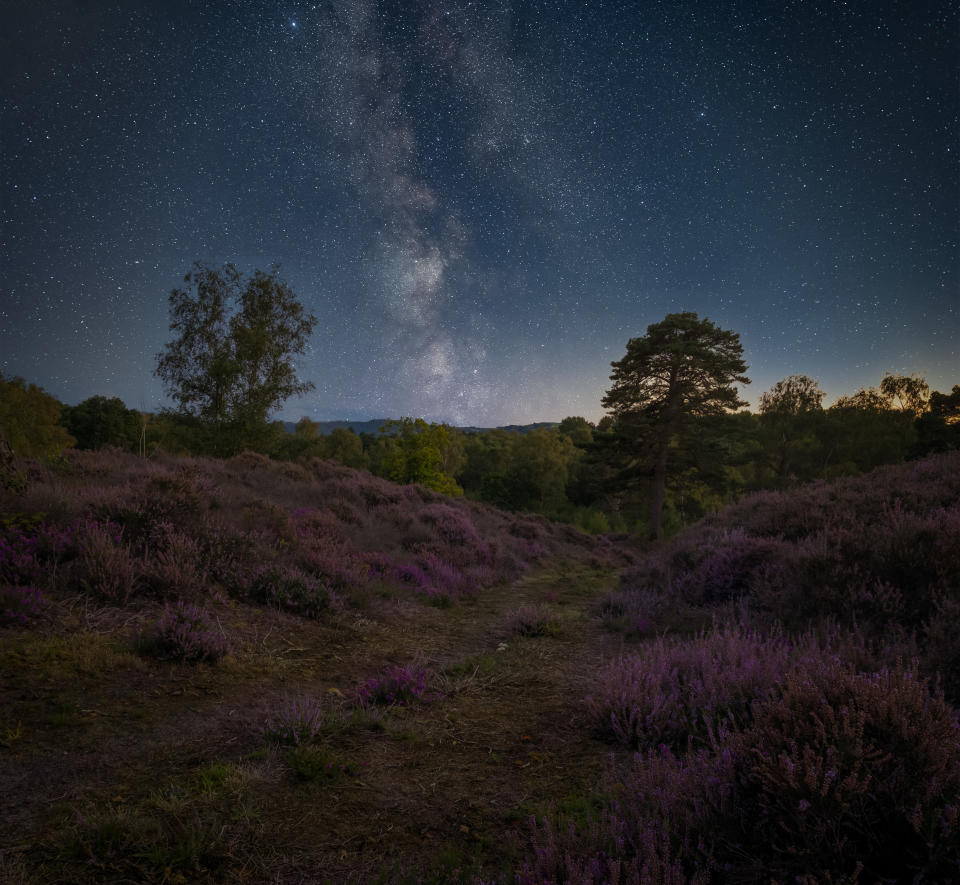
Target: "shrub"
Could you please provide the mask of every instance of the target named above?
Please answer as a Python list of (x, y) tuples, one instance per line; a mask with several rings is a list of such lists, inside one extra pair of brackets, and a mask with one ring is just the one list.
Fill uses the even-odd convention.
[(960, 598), (938, 588), (933, 597), (934, 611), (922, 631), (924, 638), (924, 659), (925, 669), (939, 678), (947, 699), (956, 706), (960, 703)]
[(332, 597), (326, 584), (319, 579), (306, 574), (296, 569), (284, 566), (274, 566), (263, 569), (255, 577), (249, 592), (257, 602), (276, 606), (281, 609), (310, 618), (317, 619), (331, 607)]
[(141, 565), (122, 541), (120, 528), (114, 523), (89, 521), (82, 525), (78, 532), (79, 556), (75, 564), (77, 579), (82, 589), (94, 596), (112, 603), (122, 605), (127, 602), (135, 590), (141, 573)]
[(206, 609), (193, 604), (181, 601), (173, 606), (167, 604), (146, 643), (146, 650), (162, 657), (185, 661), (216, 661), (227, 653), (227, 640)]
[(612, 590), (599, 601), (598, 611), (603, 621), (609, 626), (622, 626), (628, 633), (643, 634), (651, 630), (658, 621), (666, 606), (662, 596), (645, 592), (629, 592), (618, 588)]
[(388, 577), (393, 574), (394, 567), (389, 557), (383, 553), (377, 552), (365, 552), (360, 555), (360, 561), (367, 566), (368, 576), (374, 578), (383, 578)]
[(18, 527), (11, 526), (0, 533), (0, 581), (9, 584), (30, 584), (40, 576), (41, 567), (37, 557), (39, 543), (37, 537), (27, 533)]
[(417, 558), (432, 586), (438, 593), (454, 597), (458, 596), (474, 588), (474, 582), (462, 571), (436, 554), (426, 553)]
[(679, 757), (665, 747), (637, 754), (625, 770), (610, 769), (604, 786), (605, 802), (599, 814), (577, 823), (563, 818), (530, 821), (532, 850), (517, 871), (516, 881), (522, 885), (563, 882), (569, 885), (707, 885), (716, 866), (712, 858), (712, 836), (717, 820), (733, 810), (725, 798), (732, 780), (731, 758), (703, 751)]
[(37, 588), (23, 586), (3, 585), (0, 589), (0, 625), (27, 626), (30, 620), (40, 616), (48, 603)]
[(539, 605), (525, 604), (507, 616), (507, 626), (511, 633), (528, 637), (557, 635), (560, 631), (559, 626), (547, 608)]
[(329, 501), (327, 505), (331, 513), (335, 515), (340, 521), (347, 524), (359, 526), (363, 524), (363, 519), (359, 511), (349, 502), (341, 498), (337, 498)]
[(782, 556), (783, 543), (772, 539), (752, 537), (737, 529), (722, 533), (715, 541), (713, 548), (697, 565), (678, 578), (675, 587), (687, 602), (693, 604), (708, 604), (729, 600), (747, 593), (752, 589), (753, 580), (759, 572)]
[(588, 699), (588, 709), (600, 728), (631, 748), (640, 749), (665, 744), (682, 750), (690, 739), (709, 744), (722, 729), (737, 730), (749, 722), (753, 702), (771, 693), (789, 660), (789, 647), (781, 637), (766, 637), (743, 629), (731, 627), (682, 641), (661, 638), (645, 646), (643, 653), (621, 658), (611, 663), (598, 677), (596, 688)]
[(412, 665), (411, 669), (394, 665), (382, 674), (371, 678), (360, 687), (357, 692), (358, 701), (362, 707), (377, 705), (405, 705), (427, 699), (426, 690), (431, 674), (425, 668)]
[(781, 882), (951, 882), (960, 872), (960, 722), (942, 698), (932, 694), (913, 668), (900, 667), (862, 674), (833, 656), (808, 647), (774, 690), (754, 703), (750, 720), (740, 729), (716, 729), (709, 745), (678, 754), (666, 746), (642, 749), (625, 765), (612, 764), (604, 784), (601, 814), (576, 823), (563, 818), (537, 821), (532, 830), (532, 854), (517, 871), (520, 882), (621, 883), (745, 882), (775, 880)]
[(757, 705), (753, 726), (745, 733), (738, 766), (738, 798), (745, 826), (737, 836), (747, 853), (752, 852), (757, 864), (780, 871), (784, 878), (805, 876), (804, 881), (834, 881), (860, 873), (864, 881), (950, 881), (960, 873), (960, 723), (942, 698), (932, 696), (914, 668), (899, 668), (863, 674), (835, 661), (819, 661), (787, 677), (780, 694)]
[(418, 590), (428, 591), (432, 589), (432, 585), (426, 573), (421, 567), (411, 564), (402, 564), (395, 567), (393, 575), (395, 579), (398, 583), (411, 586)]
[(474, 525), (467, 512), (446, 504), (435, 504), (424, 509), (421, 515), (421, 521), (433, 525), (437, 536), (447, 544), (477, 548), (483, 547), (483, 543)]
[(202, 562), (199, 542), (176, 529), (172, 524), (163, 522), (155, 525), (151, 533), (150, 544), (154, 553), (147, 564), (149, 578), (159, 592), (182, 596), (195, 594), (202, 590), (206, 583), (206, 574)]
[(264, 739), (271, 744), (294, 747), (310, 743), (319, 733), (323, 724), (322, 709), (320, 704), (311, 697), (288, 699), (267, 722), (263, 732)]

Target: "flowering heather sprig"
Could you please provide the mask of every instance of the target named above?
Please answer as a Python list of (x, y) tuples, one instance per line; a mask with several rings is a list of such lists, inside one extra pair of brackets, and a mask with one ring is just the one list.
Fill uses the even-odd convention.
[(813, 875), (817, 881), (836, 881), (863, 863), (864, 881), (954, 881), (960, 868), (960, 821), (957, 814), (960, 791), (960, 724), (955, 711), (930, 691), (915, 669), (898, 668), (863, 674), (840, 662), (825, 657), (811, 661), (786, 677), (781, 693), (757, 705), (752, 727), (743, 735), (738, 764), (736, 802), (749, 826), (737, 837), (738, 847), (768, 860), (777, 857), (784, 880)]
[(331, 591), (347, 592), (368, 585), (371, 578), (369, 567), (360, 556), (341, 548), (328, 548), (309, 555), (301, 555), (296, 558), (296, 562), (302, 570), (318, 579)]
[(64, 556), (76, 554), (78, 546), (78, 535), (88, 520), (84, 519), (79, 519), (65, 525), (60, 525), (49, 523), (43, 523), (37, 527), (38, 554), (41, 559), (57, 559)]
[(322, 708), (319, 702), (312, 698), (304, 697), (288, 699), (268, 721), (264, 727), (263, 734), (265, 740), (271, 744), (285, 746), (298, 746), (311, 742), (319, 733), (323, 724)]
[(133, 593), (140, 577), (142, 564), (135, 560), (128, 547), (121, 542), (122, 533), (120, 527), (108, 520), (103, 522), (88, 522), (78, 530), (78, 539), (80, 554), (76, 564), (79, 582), (83, 589), (95, 596), (116, 604), (125, 604)]
[(428, 576), (431, 584), (438, 592), (451, 597), (459, 596), (473, 589), (475, 583), (473, 579), (458, 568), (435, 553), (425, 553), (418, 557), (418, 561)]
[(227, 641), (213, 621), (206, 609), (196, 605), (180, 601), (174, 606), (166, 605), (147, 642), (147, 647), (161, 656), (186, 661), (217, 660), (227, 652)]
[(39, 617), (42, 613), (47, 604), (39, 589), (32, 587), (7, 585), (0, 587), (0, 624), (11, 624), (17, 626), (26, 626), (31, 619)]
[(149, 543), (152, 554), (148, 564), (150, 576), (160, 592), (176, 595), (186, 595), (200, 591), (206, 584), (206, 570), (201, 559), (200, 546), (198, 542), (177, 529), (169, 523), (159, 523), (154, 526), (150, 536)]
[(28, 584), (36, 580), (40, 573), (40, 564), (37, 559), (38, 539), (34, 536), (29, 536), (18, 528), (12, 528), (0, 535), (0, 582), (11, 584)]
[(681, 750), (692, 737), (706, 743), (712, 742), (720, 729), (739, 729), (749, 722), (752, 703), (772, 691), (788, 665), (791, 650), (783, 638), (766, 636), (736, 628), (730, 628), (684, 641), (660, 639), (645, 646), (643, 653), (622, 658), (613, 662), (600, 675), (587, 704), (597, 724), (628, 746), (637, 749), (664, 744)]
[(281, 609), (310, 618), (317, 619), (331, 607), (332, 596), (326, 584), (317, 578), (290, 567), (274, 566), (262, 570), (255, 576), (251, 588), (251, 593), (255, 600), (262, 603), (273, 605)]
[(676, 589), (690, 604), (707, 604), (728, 600), (747, 593), (751, 590), (754, 577), (770, 564), (783, 560), (786, 554), (784, 542), (773, 539), (752, 537), (737, 529), (721, 533), (712, 550), (692, 569), (679, 577), (676, 583)]
[(528, 637), (556, 635), (559, 631), (559, 627), (548, 608), (539, 605), (524, 604), (507, 616), (507, 626), (511, 633)]
[(312, 508), (296, 508), (291, 515), (293, 533), (299, 547), (304, 551), (327, 552), (332, 548), (341, 548), (347, 543), (347, 536), (342, 523), (330, 510), (323, 510)]
[(384, 673), (368, 680), (358, 689), (357, 698), (362, 707), (378, 705), (403, 705), (428, 699), (426, 693), (427, 684), (432, 674), (424, 668), (418, 667), (411, 669), (398, 666), (393, 666)]
[(530, 820), (531, 854), (520, 864), (516, 877), (517, 885), (539, 885), (562, 882), (566, 885), (642, 885), (707, 885), (711, 880), (711, 844), (716, 826), (715, 807), (730, 776), (731, 760), (703, 752), (677, 758), (666, 747), (656, 751), (636, 754), (629, 768), (608, 773), (605, 792), (609, 798), (599, 814), (577, 823), (560, 819)]
[(447, 544), (458, 546), (467, 546), (471, 548), (482, 548), (484, 544), (473, 522), (465, 511), (454, 507), (448, 504), (435, 504), (424, 509), (420, 519), (425, 523), (432, 525), (438, 537)]
[(392, 562), (386, 554), (379, 552), (365, 552), (360, 555), (360, 561), (367, 566), (369, 577), (376, 578), (388, 577), (392, 574), (394, 567)]
[(399, 583), (412, 586), (419, 590), (426, 590), (432, 586), (430, 580), (424, 570), (417, 565), (409, 564), (402, 564), (395, 567), (393, 575), (395, 580)]

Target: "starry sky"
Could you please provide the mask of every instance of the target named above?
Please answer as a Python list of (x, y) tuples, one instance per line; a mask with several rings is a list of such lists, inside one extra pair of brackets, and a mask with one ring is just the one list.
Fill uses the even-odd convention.
[(960, 28), (954, 0), (777, 0), (713, 3), (702, 0), (407, 0), (164, 0), (47, 0), (4, 4), (0, 59), (0, 373), (22, 376), (69, 404), (96, 394), (121, 397), (130, 408), (153, 410), (167, 403), (153, 369), (169, 332), (168, 296), (196, 260), (249, 270), (281, 264), (281, 276), (319, 320), (299, 373), (317, 389), (287, 403), (277, 417), (327, 419), (417, 416), (463, 425), (489, 426), (604, 414), (599, 402), (627, 342), (670, 312), (692, 310), (740, 334), (753, 383), (744, 393), (751, 402), (789, 373), (811, 374), (832, 398), (878, 382), (885, 372), (922, 372), (936, 390), (960, 383)]

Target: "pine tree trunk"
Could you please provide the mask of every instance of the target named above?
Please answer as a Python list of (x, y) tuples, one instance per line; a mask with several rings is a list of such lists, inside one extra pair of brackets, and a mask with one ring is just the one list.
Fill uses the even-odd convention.
[(662, 534), (662, 513), (665, 501), (665, 486), (668, 449), (668, 444), (665, 440), (660, 446), (654, 468), (651, 492), (651, 513), (650, 540), (658, 540)]

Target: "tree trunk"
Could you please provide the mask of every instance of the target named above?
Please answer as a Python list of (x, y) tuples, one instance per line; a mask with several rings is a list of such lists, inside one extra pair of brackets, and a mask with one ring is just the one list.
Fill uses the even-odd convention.
[(658, 540), (662, 534), (662, 513), (665, 501), (665, 487), (668, 450), (668, 444), (665, 440), (660, 446), (654, 468), (651, 492), (651, 513), (650, 540)]

